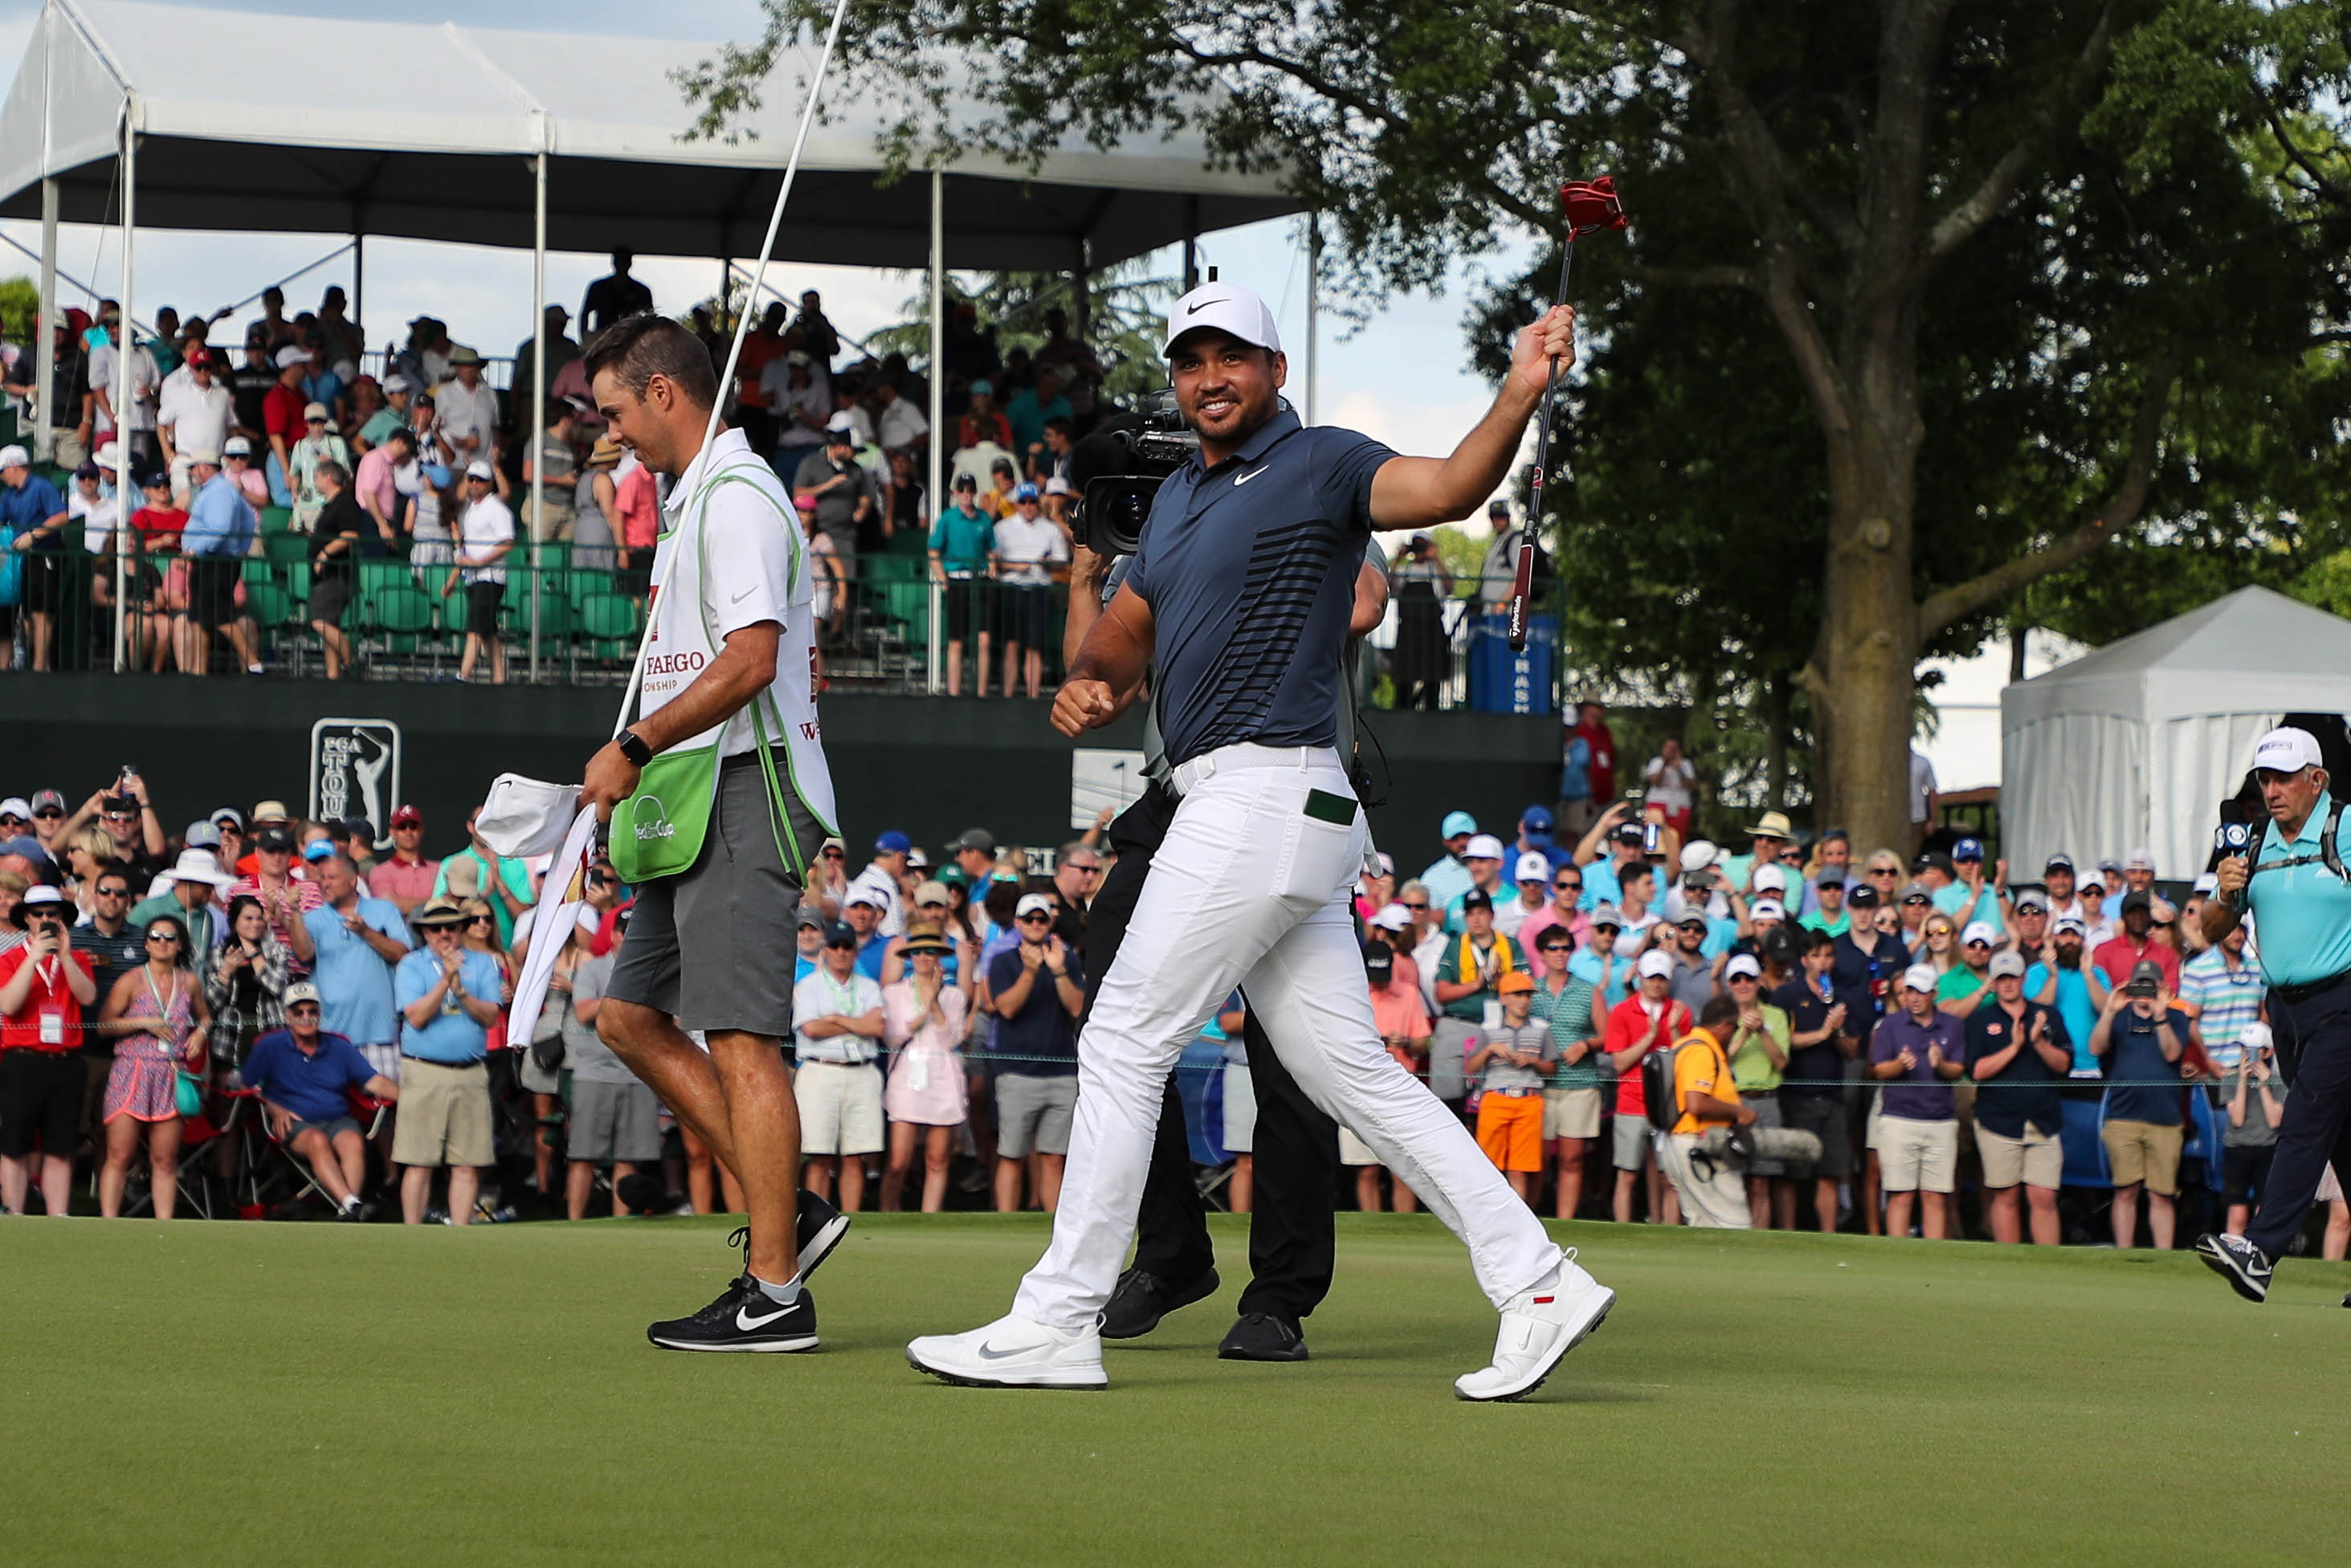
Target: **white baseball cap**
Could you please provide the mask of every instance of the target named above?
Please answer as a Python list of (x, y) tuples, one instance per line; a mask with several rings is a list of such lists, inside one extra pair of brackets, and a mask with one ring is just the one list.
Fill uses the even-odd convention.
[(1637, 962), (1637, 973), (1641, 977), (1671, 977), (1675, 960), (1661, 949), (1652, 948), (1643, 954)]
[(1724, 977), (1727, 980), (1743, 976), (1760, 978), (1761, 971), (1759, 962), (1752, 955), (1740, 954), (1731, 957), (1725, 966)]
[(1786, 873), (1777, 865), (1765, 865), (1755, 869), (1750, 879), (1750, 891), (1757, 892), (1771, 890), (1785, 893), (1787, 885)]
[(1504, 858), (1504, 849), (1499, 839), (1491, 834), (1479, 834), (1470, 839), (1463, 852), (1463, 858), (1486, 858), (1499, 861)]
[(27, 449), (19, 444), (0, 447), (0, 468), (12, 467), (29, 467), (31, 459)]
[(843, 902), (844, 907), (862, 904), (886, 911), (889, 903), (883, 894), (873, 888), (859, 886), (851, 888)]
[(1750, 908), (1750, 919), (1761, 919), (1784, 920), (1786, 916), (1786, 907), (1776, 898), (1763, 898), (1756, 901)]
[(249, 439), (244, 436), (230, 436), (221, 449), (222, 455), (250, 455), (253, 450)]
[(1682, 846), (1679, 856), (1680, 868), (1685, 873), (1704, 871), (1713, 865), (1719, 852), (1717, 846), (1708, 841), (1695, 840)]
[(853, 434), (856, 430), (856, 420), (852, 412), (843, 408), (832, 414), (827, 423), (826, 428), (829, 433), (847, 433)]
[(0, 816), (13, 815), (29, 821), (33, 816), (33, 810), (28, 800), (22, 797), (10, 797), (0, 800)]
[(1197, 329), (1210, 329), (1228, 334), (1243, 342), (1276, 352), (1281, 351), (1274, 317), (1262, 299), (1251, 290), (1231, 284), (1209, 281), (1186, 294), (1170, 308), (1166, 335), (1163, 344), (1163, 357), (1166, 357), (1183, 336)]
[(1393, 932), (1405, 930), (1411, 924), (1411, 912), (1402, 904), (1393, 903), (1384, 906), (1369, 918), (1368, 924), (1374, 927)]
[(1961, 936), (1961, 946), (1980, 941), (1993, 947), (1999, 946), (1999, 934), (1990, 923), (1979, 920), (1970, 922), (1964, 927)]
[(487, 462), (477, 459), (468, 464), (465, 473), (467, 479), (478, 479), (494, 482), (495, 475), (491, 466)]
[(2126, 870), (2140, 870), (2152, 871), (2156, 869), (2156, 862), (2151, 849), (2142, 846), (2132, 849), (2126, 857), (2124, 864)]
[(310, 359), (310, 351), (298, 344), (289, 343), (281, 347), (275, 357), (274, 363), (280, 370), (308, 363)]
[(2193, 891), (2198, 894), (2210, 894), (2217, 890), (2217, 874), (2212, 873), (2205, 873), (2194, 879)]
[(1905, 988), (1918, 991), (1931, 996), (1937, 990), (1939, 979), (1938, 972), (1929, 965), (1917, 963), (1905, 969), (1902, 983)]
[(1016, 904), (1016, 918), (1034, 914), (1055, 915), (1056, 906), (1052, 899), (1041, 893), (1031, 893), (1022, 896)]
[(2324, 761), (2315, 738), (2305, 730), (2286, 727), (2273, 729), (2263, 736), (2254, 747), (2253, 768), (2291, 774), (2310, 767), (2324, 767)]
[(2271, 1026), (2257, 1019), (2245, 1024), (2240, 1033), (2238, 1043), (2244, 1051), (2255, 1051), (2271, 1048), (2273, 1044), (2273, 1037)]
[(1547, 857), (1537, 852), (1525, 852), (1519, 855), (1515, 870), (1515, 880), (1521, 883), (1531, 881), (1548, 883), (1551, 875), (1551, 865)]

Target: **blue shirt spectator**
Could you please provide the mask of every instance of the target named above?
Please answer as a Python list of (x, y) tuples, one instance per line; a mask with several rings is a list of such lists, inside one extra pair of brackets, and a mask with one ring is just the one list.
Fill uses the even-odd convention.
[(5, 530), (10, 537), (19, 536), (43, 525), (52, 517), (68, 511), (68, 506), (51, 481), (27, 469), (24, 484), (14, 488), (0, 482), (0, 530)]
[(2101, 1062), (2109, 1083), (2105, 1109), (2106, 1119), (2137, 1121), (2161, 1126), (2179, 1126), (2183, 1119), (2179, 1061), (2166, 1060), (2158, 1034), (2158, 1023), (2168, 1018), (2175, 1041), (2184, 1045), (2190, 1027), (2186, 1011), (2176, 1007), (2152, 1017), (2140, 1017), (2136, 1007), (2126, 1003), (2114, 1014), (2109, 1030), (2108, 1048)]
[(1563, 805), (1590, 799), (1589, 769), (1591, 759), (1590, 747), (1586, 738), (1570, 729), (1562, 748), (1562, 766), (1558, 798)]
[(183, 553), (192, 556), (243, 556), (248, 553), (258, 526), (257, 517), (234, 480), (225, 473), (216, 472), (200, 489), (190, 507), (189, 519), (182, 534)]
[[(402, 1018), (400, 1049), (402, 1054), (445, 1065), (461, 1066), (481, 1061), (486, 1053), (487, 1030), (450, 998), (423, 1029)], [(401, 961), (394, 974), (394, 1003), (402, 1011), (429, 994), (441, 983), (442, 963), (430, 950), (413, 952)], [(467, 994), (476, 998), (494, 1002), (499, 996), (503, 979), (495, 959), (486, 953), (467, 949), (462, 952), (461, 981)]]
[[(360, 936), (346, 928), (343, 913), (329, 904), (308, 911), (303, 917), (315, 948), (309, 978), (321, 993), (322, 1026), (329, 1032), (368, 1045), (391, 1045), (402, 1038), (393, 992), (393, 966)], [(357, 900), (357, 917), (366, 927), (406, 948), (412, 946), (405, 918), (396, 904), (363, 895)]]
[[(1075, 1020), (1070, 1014), (1049, 971), (1040, 967), (1019, 1014), (997, 1019), (993, 1052), (998, 1057), (997, 1072), (1048, 1077), (1074, 1076), (1078, 1071)], [(990, 959), (987, 973), (992, 996), (1003, 998), (1021, 978), (1023, 957), (1015, 946)], [(1082, 991), (1085, 983), (1079, 956), (1073, 949), (1066, 954), (1064, 967), (1071, 981)]]
[(245, 1086), (259, 1091), (266, 1102), (282, 1107), (305, 1123), (323, 1123), (351, 1114), (348, 1091), (363, 1086), (377, 1073), (350, 1040), (336, 1032), (320, 1031), (315, 1051), (304, 1051), (289, 1030), (280, 1029), (259, 1036), (238, 1074)]
[[(2061, 935), (2054, 968), (2046, 961), (2033, 965), (2025, 978), (2025, 996), (2054, 1009), (2063, 1023), (2073, 1055), (2074, 1077), (2097, 1076), (2099, 1063), (2088, 1051), (2088, 1042), (2099, 1013), (2105, 989), (2104, 978), (2083, 955), (2077, 935), (2070, 946)], [(2052, 995), (2051, 981), (2053, 973), (2055, 985)]]

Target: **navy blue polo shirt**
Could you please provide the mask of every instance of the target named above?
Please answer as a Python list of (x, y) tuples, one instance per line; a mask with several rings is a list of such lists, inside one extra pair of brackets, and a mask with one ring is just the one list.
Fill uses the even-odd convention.
[(257, 1040), (240, 1071), (241, 1082), (305, 1122), (323, 1122), (350, 1114), (346, 1091), (362, 1086), (374, 1076), (374, 1070), (353, 1044), (342, 1035), (321, 1031), (316, 1053), (304, 1053), (287, 1030), (266, 1032)]
[(1394, 450), (1356, 432), (1304, 425), (1285, 408), (1226, 460), (1210, 469), (1196, 456), (1160, 486), (1125, 581), (1153, 611), (1158, 688), (1155, 709), (1171, 764), (1231, 744), (1332, 747), (1337, 744), (1342, 663), (1358, 573), (1371, 532), (1370, 495), (1374, 476)]
[(1970, 1014), (1963, 1024), (1970, 1073), (1978, 1061), (2007, 1049), (2022, 1036), (2029, 1041), (2003, 1069), (1980, 1082), (1974, 1113), (1979, 1126), (2013, 1141), (2024, 1138), (2027, 1123), (2045, 1135), (2056, 1136), (2062, 1129), (2062, 1101), (2058, 1087), (2065, 1075), (2052, 1071), (2029, 1040), (2035, 1016), (2046, 1015), (2046, 1036), (2053, 1045), (2068, 1045), (2066, 1028), (2054, 1010), (2027, 1000), (2022, 1019), (2014, 1019), (1996, 1001)]

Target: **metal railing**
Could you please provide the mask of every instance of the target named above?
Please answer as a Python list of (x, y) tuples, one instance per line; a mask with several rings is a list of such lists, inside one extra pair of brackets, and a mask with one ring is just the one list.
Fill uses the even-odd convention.
[[(1040, 645), (1040, 693), (1059, 685), (1068, 585), (1056, 581), (1039, 599), (987, 578), (935, 584), (923, 556), (897, 552), (823, 557), (817, 632), (820, 666), (829, 689), (889, 695), (946, 693), (947, 645), (962, 643), (960, 694), (977, 694), (983, 638), (987, 652), (987, 694), (1002, 696), (1007, 641)], [(625, 568), (615, 547), (518, 543), (505, 565), (496, 622), (508, 683), (601, 685), (625, 681), (642, 628), (648, 551)], [(1556, 616), (1533, 614), (1527, 650), (1508, 650), (1502, 614), (1475, 601), (1444, 601), (1435, 619), (1395, 612), (1361, 648), (1357, 679), (1365, 707), (1540, 714), (1557, 711)], [(348, 592), (335, 626), (349, 643), (354, 678), (431, 682), (456, 678), (470, 604), (444, 544), (359, 558), (347, 569)], [(19, 554), (26, 587), (16, 620), (14, 668), (31, 668), (36, 611), (47, 616), (48, 667), (67, 672), (114, 668), (114, 558), (83, 549), (77, 526), (42, 550)], [(266, 672), (299, 677), (325, 673), (308, 536), (292, 531), (274, 507), (252, 553), (241, 562), (235, 601)], [(130, 601), (139, 611), (126, 634), (129, 670), (178, 670), (171, 624), (192, 610), (186, 559), (159, 551), (132, 563)], [(213, 673), (237, 673), (231, 642), (212, 637), (207, 656)], [(486, 660), (473, 678), (490, 679)]]

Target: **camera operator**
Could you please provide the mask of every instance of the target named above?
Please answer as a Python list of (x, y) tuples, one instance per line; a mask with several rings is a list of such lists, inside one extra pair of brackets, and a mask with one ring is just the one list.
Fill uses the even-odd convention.
[(1752, 1221), (1741, 1167), (1730, 1158), (1709, 1158), (1697, 1153), (1700, 1137), (1711, 1127), (1749, 1127), (1758, 1119), (1755, 1109), (1741, 1103), (1723, 1041), (1740, 1028), (1740, 1003), (1726, 993), (1708, 999), (1695, 1029), (1677, 1041), (1673, 1064), (1673, 1092), (1679, 1114), (1666, 1138), (1658, 1140), (1660, 1162), (1680, 1199), (1683, 1211), (1692, 1228), (1750, 1228)]
[(2203, 908), (2203, 935), (2216, 944), (2251, 913), (2259, 929), (2258, 960), (2270, 988), (2268, 1008), (2279, 1067), (2291, 1088), (2267, 1184), (2243, 1237), (2204, 1235), (2195, 1243), (2198, 1253), (2250, 1301), (2265, 1299), (2273, 1264), (2298, 1235), (2331, 1159), (2338, 1171), (2351, 1167), (2351, 877), (2344, 864), (2342, 804), (2332, 796), (2318, 742), (2307, 730), (2283, 727), (2263, 736), (2253, 752), (2253, 771), (2269, 820), (2255, 834), (2251, 853), (2223, 857), (2216, 868), (2218, 895)]

